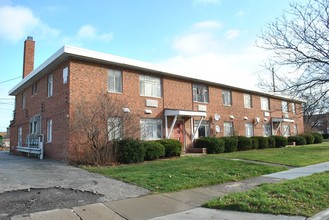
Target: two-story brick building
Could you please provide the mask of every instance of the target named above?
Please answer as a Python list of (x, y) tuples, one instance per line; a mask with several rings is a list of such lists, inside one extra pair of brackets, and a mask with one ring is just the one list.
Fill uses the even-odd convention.
[(302, 101), (277, 95), (248, 90), (205, 80), (188, 77), (155, 65), (130, 59), (69, 46), (64, 46), (37, 68), (33, 70), (34, 50), (34, 41), (30, 36), (25, 42), (23, 80), (8, 93), (16, 98), (15, 115), (10, 127), (11, 141), (11, 146), (23, 146), (29, 134), (44, 134), (45, 156), (49, 158), (60, 159), (65, 159), (70, 148), (70, 137), (69, 127), (74, 119), (74, 102), (81, 99), (88, 100), (93, 99), (97, 94), (107, 92), (108, 96), (125, 101), (128, 105), (122, 110), (134, 115), (137, 122), (139, 137), (144, 140), (167, 138), (174, 138), (181, 141), (186, 151), (193, 146), (193, 141), (200, 136), (227, 136), (235, 134), (250, 136), (289, 135), (303, 133)]

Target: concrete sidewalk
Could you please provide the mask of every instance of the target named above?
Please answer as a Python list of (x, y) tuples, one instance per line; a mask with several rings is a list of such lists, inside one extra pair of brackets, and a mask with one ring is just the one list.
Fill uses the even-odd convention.
[[(234, 192), (242, 192), (258, 186), (264, 183), (273, 183), (281, 181), (285, 179), (291, 179), (303, 176), (307, 176), (319, 172), (329, 171), (329, 162), (324, 163), (302, 168), (293, 169), (286, 171), (245, 180), (206, 187), (197, 188), (178, 192), (153, 195), (149, 195), (141, 197), (109, 202), (76, 207), (72, 209), (62, 209), (17, 216), (11, 219), (30, 219), (34, 220), (41, 219), (81, 219), (85, 220), (106, 219), (112, 219), (116, 220), (131, 219), (137, 220), (142, 219), (151, 219), (158, 220), (167, 219), (171, 220), (178, 219), (187, 219), (191, 220), (202, 219), (224, 219), (228, 220), (245, 219), (262, 219), (277, 220), (281, 219), (286, 220), (301, 220), (307, 218), (300, 216), (290, 216), (247, 213), (200, 208), (200, 205), (212, 199)], [(329, 219), (329, 210), (319, 215), (315, 219)]]

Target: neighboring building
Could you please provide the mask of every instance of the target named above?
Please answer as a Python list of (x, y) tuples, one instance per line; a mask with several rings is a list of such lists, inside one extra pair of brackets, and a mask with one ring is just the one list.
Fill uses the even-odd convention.
[(326, 114), (316, 114), (309, 116), (304, 116), (304, 122), (305, 122), (304, 126), (305, 132), (318, 132), (321, 134), (329, 134), (329, 113), (324, 113)]
[(9, 148), (10, 144), (10, 137), (9, 128), (7, 128), (7, 132), (0, 132), (0, 136), (2, 137), (2, 140), (0, 140), (0, 148), (1, 146), (4, 147)]
[(195, 139), (201, 136), (229, 136), (234, 134), (250, 136), (258, 136), (281, 135), (287, 136), (303, 132), (304, 128), (301, 105), (302, 101), (276, 95), (253, 91), (180, 75), (157, 66), (139, 61), (69, 46), (64, 46), (33, 71), (34, 47), (34, 41), (30, 36), (25, 42), (23, 80), (8, 93), (16, 98), (14, 118), (10, 126), (11, 146), (20, 146), (25, 144), (25, 139), (32, 134), (43, 134), (45, 138), (45, 157), (57, 159), (65, 159), (70, 148), (72, 138), (69, 131), (69, 127), (74, 119), (74, 103), (78, 100), (92, 100), (98, 93), (107, 92), (108, 96), (121, 100), (125, 100), (128, 104), (125, 109), (135, 115), (139, 131), (139, 138), (147, 140), (166, 138), (173, 138), (181, 141), (185, 151), (192, 147)]

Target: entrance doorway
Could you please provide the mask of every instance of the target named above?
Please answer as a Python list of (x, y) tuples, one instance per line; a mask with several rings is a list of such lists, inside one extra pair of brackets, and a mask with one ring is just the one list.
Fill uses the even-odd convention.
[(185, 136), (184, 121), (180, 120), (177, 120), (173, 130), (174, 136), (174, 138), (182, 143), (183, 148), (185, 148)]

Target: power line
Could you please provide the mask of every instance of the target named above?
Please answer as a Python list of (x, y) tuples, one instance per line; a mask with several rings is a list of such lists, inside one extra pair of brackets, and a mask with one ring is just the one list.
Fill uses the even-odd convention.
[(0, 84), (4, 83), (15, 80), (20, 78), (22, 77), (18, 77), (14, 78), (0, 82)]

